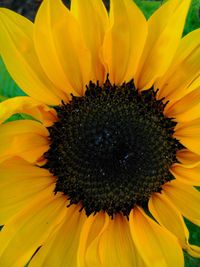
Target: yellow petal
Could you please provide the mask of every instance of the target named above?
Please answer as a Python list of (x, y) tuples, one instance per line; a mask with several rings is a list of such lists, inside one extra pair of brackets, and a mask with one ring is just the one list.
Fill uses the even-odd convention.
[(195, 166), (200, 160), (200, 155), (198, 155), (187, 149), (181, 149), (183, 150), (179, 150), (176, 155), (177, 159), (183, 164), (186, 165)]
[(170, 169), (171, 172), (177, 180), (183, 183), (190, 184), (188, 185), (200, 186), (200, 160), (199, 162), (192, 166), (185, 165), (179, 164), (174, 164)]
[(186, 93), (191, 92), (199, 87), (200, 83), (200, 72), (197, 76), (197, 77), (194, 78), (187, 88)]
[(101, 61), (100, 56), (100, 49), (103, 43), (105, 33), (107, 29), (108, 25), (108, 14), (102, 1), (103, 0), (94, 0), (96, 1), (90, 0), (85, 1), (79, 0), (73, 0), (71, 4), (71, 11), (78, 21), (80, 25), (81, 31), (85, 39), (86, 44), (91, 53), (92, 59), (92, 69), (91, 80), (98, 81), (102, 84), (105, 79), (105, 69)]
[(176, 102), (171, 106), (169, 108), (165, 107), (168, 109), (164, 112), (167, 117), (171, 117), (175, 118), (176, 121), (181, 122), (188, 121), (196, 119), (200, 117), (200, 85), (199, 87)]
[(77, 251), (79, 243), (80, 232), (82, 228), (83, 224), (87, 218), (84, 212), (79, 212), (80, 207), (76, 206), (75, 207), (66, 208), (66, 214), (62, 222), (59, 226), (58, 230), (53, 233), (47, 240), (46, 242), (34, 257), (30, 263), (30, 267), (36, 267), (40, 266), (51, 267), (67, 267), (65, 266), (73, 267), (77, 267)]
[(200, 247), (195, 245), (190, 245), (188, 249), (187, 250), (187, 251), (191, 256), (196, 258), (200, 258)]
[(8, 99), (0, 103), (0, 123), (4, 122), (6, 120), (11, 116), (14, 114), (19, 113), (24, 113), (32, 116), (36, 119), (40, 121), (45, 125), (43, 126), (51, 126), (57, 119), (56, 115), (56, 111), (52, 108), (48, 107), (48, 106), (29, 97), (25, 96), (20, 96), (22, 97), (16, 97)]
[(154, 221), (147, 216), (141, 208), (136, 207), (131, 211), (130, 218), (130, 228), (132, 237), (137, 248), (145, 262), (148, 267), (172, 267), (170, 266), (183, 267), (184, 263), (183, 255), (181, 247), (178, 242), (174, 235), (173, 235), (168, 231), (164, 228), (159, 225)]
[[(60, 8), (60, 1), (54, 1), (55, 3), (49, 0), (42, 1), (42, 3), (37, 13), (34, 26), (34, 42), (37, 54), (41, 64), (46, 73), (48, 77), (59, 89), (65, 91), (69, 98), (71, 93), (77, 95), (78, 93), (72, 87), (69, 80), (69, 75), (65, 71), (59, 57), (53, 32), (56, 23), (61, 24), (65, 21), (65, 14), (63, 11), (64, 7)], [(68, 25), (65, 25), (67, 30)], [(60, 15), (58, 19), (58, 17), (60, 11)], [(55, 9), (59, 8), (59, 10)]]
[(83, 226), (81, 232), (80, 237), (79, 246), (77, 254), (77, 267), (84, 267), (89, 266), (102, 267), (102, 265), (99, 252), (99, 239), (100, 237), (107, 227), (109, 222), (109, 217), (104, 213), (99, 213), (94, 216), (92, 215), (88, 217)]
[(55, 182), (55, 180), (52, 176), (47, 170), (37, 167), (31, 165), (27, 162), (19, 158), (13, 158), (0, 164), (0, 186), (1, 190), (0, 199), (0, 225), (5, 224), (8, 220), (31, 202), (35, 195)]
[[(61, 0), (44, 0), (42, 4), (36, 19), (35, 36), (35, 43), (37, 51), (41, 58), (42, 64), (46, 72), (51, 76), (55, 83), (64, 88), (70, 98), (70, 93), (82, 95), (86, 84), (88, 84), (91, 78), (91, 56), (89, 50), (86, 48), (80, 28), (77, 21), (73, 15), (64, 5)], [(47, 45), (51, 55), (45, 54)], [(60, 71), (59, 76), (55, 77), (57, 75), (57, 71)], [(42, 36), (46, 36), (46, 40), (43, 40)], [(66, 84), (61, 84), (66, 81)]]
[(58, 105), (61, 99), (65, 99), (67, 97), (59, 89), (54, 87), (48, 79), (43, 71), (35, 53), (33, 41), (33, 24), (28, 20), (22, 16), (7, 9), (1, 8), (0, 11), (0, 47), (1, 55), (8, 70), (12, 77), (16, 82), (22, 90), (35, 99), (47, 104), (54, 105)]
[(59, 194), (55, 196), (53, 192), (52, 193), (52, 188), (48, 188), (45, 193), (43, 190), (37, 200), (34, 200), (32, 204), (23, 210), (10, 220), (3, 228), (0, 234), (0, 266), (8, 267), (13, 266), (13, 267), (24, 266), (28, 261), (36, 250), (39, 247), (44, 244), (49, 235), (55, 228), (63, 219), (66, 211), (66, 197), (59, 195)]
[[(167, 107), (168, 109), (173, 104), (175, 100), (177, 100), (181, 98), (192, 91), (197, 88), (197, 85), (195, 88), (190, 84), (199, 76), (200, 64), (200, 31), (199, 29), (190, 33), (183, 38), (180, 43), (179, 47), (171, 65), (168, 70), (163, 76), (163, 77), (158, 80), (156, 84), (156, 88), (159, 88), (158, 97), (162, 98), (163, 97), (170, 101)], [(198, 85), (199, 87), (199, 82)]]
[(110, 267), (114, 266), (118, 267), (125, 266), (136, 266), (145, 267), (144, 263), (136, 249), (131, 237), (130, 233), (129, 224), (126, 217), (125, 219), (122, 215), (116, 215), (114, 219), (110, 219), (108, 215), (102, 212), (88, 218), (84, 224), (81, 232), (79, 249), (78, 252), (78, 262), (77, 267), (85, 267), (89, 266), (102, 267)]
[(15, 121), (0, 125), (0, 162), (4, 160), (14, 156), (18, 156), (30, 162), (35, 162), (40, 159), (43, 154), (48, 150), (49, 146), (48, 136), (49, 134), (47, 129), (41, 124), (35, 121), (27, 120), (18, 120), (20, 121)]
[(188, 122), (178, 123), (175, 128), (175, 130), (174, 137), (178, 139), (185, 147), (189, 149), (193, 152), (199, 155), (200, 155), (200, 118), (193, 120)]
[[(149, 202), (149, 209), (151, 213), (154, 217), (159, 223), (161, 225), (165, 227), (172, 233), (177, 237), (183, 249), (187, 250), (189, 254), (191, 252), (194, 256), (194, 250), (193, 246), (189, 244), (189, 232), (185, 224), (180, 212), (177, 209), (168, 199), (163, 193), (159, 194), (160, 193), (154, 193), (150, 199)], [(200, 248), (196, 247), (196, 256), (200, 257)]]
[(181, 1), (177, 0), (170, 0), (156, 11), (150, 18), (148, 22), (148, 31), (149, 33), (141, 60), (140, 66), (137, 73), (136, 77), (136, 81), (137, 88), (146, 89), (150, 88), (157, 78), (164, 74), (168, 68), (171, 62), (178, 47), (182, 34), (188, 9), (191, 1), (189, 0), (185, 0)]
[(138, 266), (144, 266), (139, 264), (139, 262), (142, 262), (140, 256), (137, 252), (132, 239), (129, 226), (129, 221), (128, 223), (127, 218), (119, 214), (114, 217), (114, 220), (110, 219), (108, 226), (102, 234), (99, 240), (99, 252), (102, 264), (103, 267), (110, 267), (114, 266), (118, 267), (125, 266), (123, 267)]
[(144, 16), (136, 5), (132, 0), (111, 0), (110, 17), (110, 28), (106, 34), (103, 46), (103, 59), (107, 68), (111, 82), (118, 84), (133, 79), (137, 68), (138, 64), (144, 45), (146, 39), (147, 31), (147, 24)]
[(200, 226), (200, 211), (199, 207), (200, 199), (200, 193), (195, 189), (191, 186), (181, 183), (176, 180), (174, 180), (169, 183), (165, 184), (163, 187), (164, 192), (168, 198), (178, 209), (182, 214), (184, 216), (194, 223)]

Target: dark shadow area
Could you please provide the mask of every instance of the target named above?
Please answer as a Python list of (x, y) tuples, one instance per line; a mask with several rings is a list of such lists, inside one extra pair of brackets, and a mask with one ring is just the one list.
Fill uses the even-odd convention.
[[(23, 15), (24, 16), (33, 21), (35, 17), (35, 15), (42, 1), (43, 0), (23, 0), (25, 1), (17, 0), (0, 0), (0, 7), (5, 7), (15, 11), (16, 12)], [(64, 4), (68, 7), (70, 7), (70, 0), (62, 0)], [(104, 3), (107, 9), (109, 9), (109, 0), (103, 0)]]

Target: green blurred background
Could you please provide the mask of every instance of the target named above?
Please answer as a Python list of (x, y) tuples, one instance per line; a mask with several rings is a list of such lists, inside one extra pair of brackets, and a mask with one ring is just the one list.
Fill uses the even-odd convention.
[[(24, 1), (16, 0), (4, 0), (0, 2), (0, 7), (6, 7), (12, 9), (21, 14), (25, 16), (31, 20), (34, 20), (35, 14), (42, 0), (28, 0)], [(19, 95), (25, 95), (18, 87), (7, 72), (3, 63), (0, 58), (0, 102), (8, 98)], [(200, 0), (193, 0), (190, 8), (185, 27), (183, 35), (185, 35), (189, 32), (195, 29), (200, 28)], [(162, 5), (164, 1), (139, 0), (135, 0), (136, 3), (141, 9), (148, 19), (154, 11)], [(193, 244), (200, 245), (200, 228), (186, 220), (186, 223), (190, 231), (190, 242)], [(200, 259), (195, 259), (188, 255), (189, 254), (184, 253), (185, 257), (185, 267), (200, 267)], [(27, 117), (22, 114), (17, 114), (9, 120), (19, 119), (23, 119)], [(103, 0), (108, 10), (109, 8), (109, 0)], [(62, 0), (68, 7), (70, 0)], [(175, 265), (171, 267), (176, 267)]]

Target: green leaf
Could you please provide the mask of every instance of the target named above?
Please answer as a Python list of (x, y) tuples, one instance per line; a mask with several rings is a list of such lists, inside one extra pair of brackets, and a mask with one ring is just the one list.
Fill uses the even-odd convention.
[(142, 11), (147, 19), (161, 6), (163, 1), (146, 1), (138, 0), (134, 0), (134, 1)]
[(11, 97), (18, 96), (26, 95), (17, 85), (13, 80), (10, 75), (6, 69), (6, 68), (1, 58), (0, 59), (0, 102), (1, 102), (6, 99)]
[(5, 123), (17, 120), (32, 120), (37, 121), (35, 118), (29, 115), (22, 113), (18, 113), (13, 115), (4, 122)]
[[(191, 222), (189, 220), (185, 219), (185, 222), (190, 232), (190, 235), (189, 242), (194, 245), (200, 246), (200, 228)], [(198, 259), (194, 258), (186, 253), (184, 253), (185, 259), (185, 267), (199, 267), (200, 265), (200, 259)]]
[[(193, 0), (191, 3), (190, 9), (188, 14), (183, 35), (185, 35), (191, 31), (196, 29), (200, 28), (200, 1), (198, 0)], [(145, 15), (147, 19), (166, 1), (162, 1), (140, 0), (134, 0), (137, 5), (138, 5)]]
[(185, 267), (199, 267), (200, 265), (200, 259), (193, 258), (193, 257), (186, 253), (184, 253), (185, 263)]
[(200, 1), (198, 0), (193, 0), (190, 8), (186, 22), (186, 23), (183, 35), (185, 35), (191, 31), (196, 29), (200, 28)]
[(190, 230), (190, 235), (189, 242), (192, 244), (200, 246), (200, 228), (196, 225), (189, 221), (190, 220), (185, 219), (185, 222), (187, 226)]

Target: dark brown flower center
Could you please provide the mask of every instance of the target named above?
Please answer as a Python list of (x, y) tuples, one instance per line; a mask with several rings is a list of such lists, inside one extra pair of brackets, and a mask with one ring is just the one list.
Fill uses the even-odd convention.
[(161, 100), (156, 100), (156, 93), (152, 88), (142, 92), (138, 92), (135, 87), (133, 81), (117, 86), (111, 84), (108, 79), (102, 86), (90, 82), (83, 97), (78, 97), (72, 96), (72, 100), (67, 104), (64, 103), (56, 108), (58, 115), (58, 120), (53, 126), (49, 128), (51, 144), (49, 151), (45, 155), (47, 162), (46, 166), (57, 178), (55, 192), (63, 192), (70, 200), (71, 204), (80, 203), (85, 210), (87, 215), (101, 211), (105, 211), (111, 216), (117, 213), (121, 213), (128, 216), (134, 205), (145, 205), (153, 192), (160, 192), (162, 185), (173, 178), (169, 170), (170, 166), (176, 161), (176, 151), (181, 148), (180, 144), (173, 136), (174, 128), (176, 124), (173, 120), (164, 116), (163, 113), (165, 106)]

